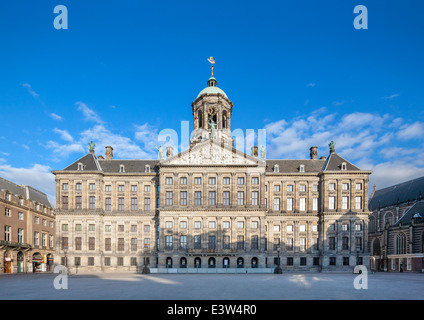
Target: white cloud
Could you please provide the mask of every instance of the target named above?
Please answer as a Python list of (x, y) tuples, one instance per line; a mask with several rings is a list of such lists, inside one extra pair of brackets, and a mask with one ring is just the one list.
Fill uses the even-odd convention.
[(52, 130), (54, 131), (54, 132), (60, 135), (62, 139), (69, 142), (73, 142), (73, 138), (69, 133), (67, 130), (61, 130), (56, 128)]
[(25, 84), (21, 84), (21, 86), (27, 89), (28, 93), (34, 97), (35, 98), (39, 98), (40, 95), (32, 89), (31, 85), (27, 83), (23, 83)]
[(418, 121), (412, 124), (407, 124), (403, 125), (400, 129), (401, 129), (398, 133), (398, 137), (401, 139), (408, 140), (410, 139), (423, 138), (424, 134), (424, 123)]
[(82, 112), (86, 121), (91, 121), (101, 124), (105, 123), (101, 120), (101, 119), (99, 115), (94, 111), (88, 107), (85, 103), (81, 102), (77, 102), (76, 105), (78, 106), (78, 110)]
[(55, 205), (55, 195), (56, 191), (55, 176), (51, 172), (51, 168), (45, 165), (35, 164), (28, 168), (17, 168), (5, 163), (0, 162), (0, 176), (6, 179), (11, 181), (16, 184), (23, 184), (28, 185), (42, 192), (46, 193), (52, 205)]
[(29, 150), (30, 150), (30, 147), (28, 145), (24, 144), (21, 145), (24, 149)]
[(389, 96), (385, 96), (381, 98), (387, 100), (392, 100), (400, 96), (398, 95), (400, 94), (393, 94)]
[(57, 121), (61, 121), (64, 119), (59, 115), (58, 115), (55, 113), (50, 113), (50, 117), (55, 120)]
[(305, 86), (310, 87), (314, 87), (317, 85), (314, 83), (309, 83)]

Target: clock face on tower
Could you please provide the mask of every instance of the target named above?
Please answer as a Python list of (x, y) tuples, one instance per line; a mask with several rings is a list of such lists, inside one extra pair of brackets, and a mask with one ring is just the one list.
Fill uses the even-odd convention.
[(215, 106), (210, 106), (208, 109), (208, 114), (211, 116), (213, 116), (217, 114), (217, 107)]

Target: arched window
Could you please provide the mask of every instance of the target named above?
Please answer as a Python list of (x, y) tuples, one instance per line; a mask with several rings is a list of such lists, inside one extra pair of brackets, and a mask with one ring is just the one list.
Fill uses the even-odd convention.
[(227, 124), (228, 126), (227, 119), (227, 112), (228, 111), (224, 110), (222, 116), (222, 127), (223, 129), (227, 129)]
[(180, 268), (187, 268), (187, 259), (184, 257), (183, 256), (180, 260)]
[(251, 267), (254, 268), (258, 268), (258, 260), (255, 256), (253, 259), (252, 257), (251, 263)]
[(399, 233), (396, 237), (396, 248), (395, 250), (396, 254), (405, 254), (406, 252), (406, 238), (404, 233)]
[(229, 268), (230, 266), (230, 259), (226, 257), (226, 258), (223, 259), (223, 268)]
[(120, 173), (124, 173), (125, 171), (125, 166), (121, 164), (120, 167)]
[(215, 258), (211, 257), (210, 259), (209, 257), (208, 264), (208, 268), (215, 268), (216, 266), (216, 262)]
[(168, 257), (166, 260), (166, 268), (172, 268), (172, 258)]
[(199, 110), (198, 113), (198, 128), (203, 128), (203, 114), (201, 110)]
[(382, 222), (383, 222), (383, 229), (387, 228), (393, 224), (393, 214), (391, 212), (387, 212), (386, 214), (385, 212), (384, 218)]
[(196, 257), (194, 261), (195, 267), (196, 268), (201, 268), (201, 260), (198, 256), (197, 259)]
[(244, 259), (240, 257), (240, 258), (237, 259), (237, 268), (244, 268)]
[(374, 216), (370, 216), (369, 225), (369, 233), (373, 233), (376, 232), (376, 227), (375, 218)]

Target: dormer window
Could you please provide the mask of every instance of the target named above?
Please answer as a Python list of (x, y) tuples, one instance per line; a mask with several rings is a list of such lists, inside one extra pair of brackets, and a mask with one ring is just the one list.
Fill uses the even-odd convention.
[(275, 164), (277, 165), (274, 165), (274, 172), (278, 173), (279, 171), (279, 165)]
[(343, 162), (341, 165), (341, 169), (342, 171), (346, 171), (347, 170), (347, 166), (346, 162)]
[(125, 172), (125, 166), (124, 165), (120, 165), (120, 171), (118, 172), (123, 173)]
[(302, 165), (300, 165), (299, 170), (299, 172), (304, 173), (305, 171), (305, 167), (302, 163)]
[(82, 163), (78, 163), (78, 169), (76, 170), (81, 171), (85, 170), (82, 168), (84, 167)]
[(150, 169), (150, 165), (146, 165), (145, 167), (145, 171), (146, 173), (150, 173), (151, 172)]

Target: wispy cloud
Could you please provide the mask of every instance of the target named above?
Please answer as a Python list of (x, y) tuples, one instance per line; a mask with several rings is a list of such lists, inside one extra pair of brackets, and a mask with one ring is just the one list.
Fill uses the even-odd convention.
[(61, 130), (56, 128), (52, 130), (54, 131), (54, 132), (60, 135), (62, 139), (69, 142), (73, 142), (73, 138), (69, 133), (67, 130)]
[(310, 87), (315, 87), (316, 85), (316, 83), (309, 83), (305, 86)]
[[(374, 171), (370, 178), (379, 188), (398, 183), (400, 178), (410, 177), (412, 178), (424, 173), (424, 123), (418, 121), (411, 123), (401, 118), (394, 118), (386, 114), (366, 113), (357, 112), (341, 115), (334, 113), (329, 113), (323, 110), (289, 120), (282, 119), (268, 124), (264, 127), (267, 131), (268, 158), (288, 159), (286, 158), (304, 159), (309, 157), (309, 148), (314, 145), (318, 146), (320, 155), (328, 156), (328, 143), (333, 139), (336, 143), (336, 152), (350, 161), (357, 164), (361, 169)], [(409, 139), (417, 139), (412, 143), (408, 143)]]
[(64, 118), (59, 115), (55, 113), (50, 113), (50, 117), (55, 120), (58, 121), (62, 121), (63, 119)]
[(21, 86), (27, 89), (28, 93), (34, 97), (35, 98), (39, 98), (40, 95), (32, 89), (31, 85), (27, 83), (23, 83), (22, 85), (21, 83)]
[(380, 99), (388, 100), (392, 100), (400, 96), (398, 95), (400, 94), (393, 94), (389, 96), (385, 96)]
[(103, 124), (104, 123), (101, 119), (99, 115), (94, 111), (88, 107), (85, 103), (81, 102), (77, 102), (76, 105), (78, 106), (78, 110), (82, 112), (86, 121), (91, 121), (95, 122), (99, 124)]

